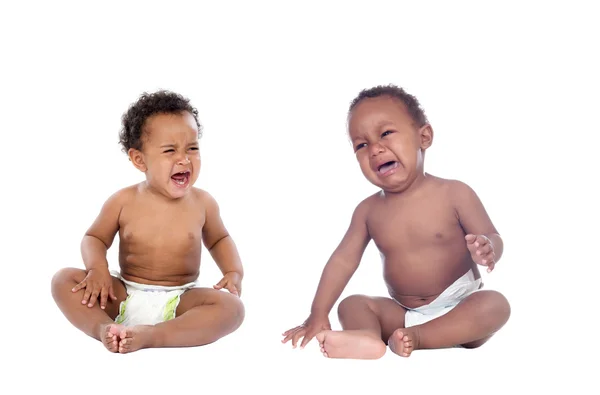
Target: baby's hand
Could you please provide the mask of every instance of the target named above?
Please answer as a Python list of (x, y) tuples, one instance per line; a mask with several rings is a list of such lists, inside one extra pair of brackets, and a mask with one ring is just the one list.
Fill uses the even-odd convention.
[(220, 289), (225, 288), (231, 293), (241, 298), (241, 275), (236, 272), (227, 272), (224, 276), (214, 287), (216, 289)]
[(76, 292), (85, 287), (85, 292), (82, 300), (82, 304), (88, 303), (88, 307), (93, 307), (97, 301), (100, 295), (100, 308), (105, 309), (108, 298), (110, 296), (112, 300), (117, 300), (112, 285), (112, 278), (108, 270), (109, 269), (90, 269), (84, 279), (72, 289), (72, 292)]
[(464, 237), (467, 243), (467, 247), (471, 254), (473, 260), (476, 263), (483, 266), (487, 266), (487, 273), (491, 272), (494, 268), (495, 264), (495, 257), (493, 245), (487, 237), (483, 235), (477, 235), (469, 234)]
[(285, 344), (291, 339), (293, 348), (295, 349), (301, 337), (302, 341), (300, 345), (301, 349), (305, 347), (313, 337), (323, 330), (331, 330), (331, 326), (327, 315), (315, 315), (311, 314), (307, 320), (301, 325), (286, 331), (282, 334), (285, 338), (281, 342)]

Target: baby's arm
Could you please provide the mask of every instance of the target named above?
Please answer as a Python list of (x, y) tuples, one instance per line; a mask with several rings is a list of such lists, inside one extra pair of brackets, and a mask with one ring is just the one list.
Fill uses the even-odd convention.
[(210, 253), (213, 259), (221, 271), (224, 277), (214, 288), (226, 288), (233, 293), (241, 296), (241, 283), (244, 273), (240, 257), (235, 244), (224, 225), (220, 213), (219, 207), (213, 196), (202, 190), (202, 199), (204, 204), (206, 215), (205, 224), (203, 230), (203, 241), (205, 246)]
[(119, 191), (108, 198), (101, 209), (100, 213), (85, 234), (81, 243), (81, 251), (83, 260), (86, 270), (99, 269), (108, 269), (107, 251), (110, 247), (119, 228), (119, 217), (123, 203), (125, 192)]
[(319, 331), (331, 329), (328, 316), (333, 306), (359, 265), (363, 254), (371, 238), (367, 228), (367, 215), (371, 198), (367, 198), (357, 206), (354, 212), (348, 229), (341, 242), (333, 253), (325, 266), (313, 301), (309, 318), (301, 325), (283, 332), (284, 338), (281, 342), (285, 343), (292, 339), (292, 344), (295, 348), (299, 338), (303, 338), (301, 345), (302, 349)]
[(348, 229), (341, 242), (331, 256), (324, 268), (311, 309), (311, 315), (321, 315), (326, 317), (346, 286), (359, 265), (363, 254), (371, 238), (368, 232), (366, 220), (370, 199), (367, 198), (357, 206), (354, 212)]
[(84, 264), (86, 271), (86, 277), (72, 289), (73, 293), (85, 288), (82, 304), (88, 303), (88, 307), (93, 307), (100, 296), (100, 308), (105, 309), (108, 297), (116, 301), (116, 297), (112, 288), (112, 280), (108, 268), (108, 263), (106, 258), (106, 254), (114, 239), (114, 237), (119, 227), (119, 217), (125, 193), (120, 191), (111, 196), (104, 204), (99, 214), (92, 225), (85, 234), (81, 243), (81, 251)]
[(503, 241), (479, 198), (472, 188), (460, 181), (453, 181), (451, 188), (454, 206), (458, 216), (459, 221), (467, 236), (467, 241), (471, 238), (474, 242), (476, 237), (481, 235), (487, 237), (493, 246), (494, 262), (498, 262), (502, 256), (503, 250)]

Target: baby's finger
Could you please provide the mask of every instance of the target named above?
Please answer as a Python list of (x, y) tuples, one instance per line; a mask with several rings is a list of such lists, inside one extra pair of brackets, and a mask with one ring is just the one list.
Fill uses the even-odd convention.
[(483, 261), (483, 262), (487, 267), (487, 272), (489, 273), (493, 271), (495, 266), (495, 261), (493, 257), (490, 257), (490, 258)]
[(476, 236), (472, 234), (467, 234), (465, 237), (466, 242), (469, 244), (473, 244), (475, 242), (476, 238)]
[(488, 254), (482, 259), (482, 264), (487, 266), (488, 267), (487, 270), (488, 273), (492, 271), (495, 265), (495, 254), (492, 252)]
[(74, 287), (72, 288), (72, 292), (76, 292), (85, 287), (87, 283), (85, 279), (82, 281)]
[(100, 291), (100, 289), (98, 288), (94, 288), (91, 294), (90, 299), (88, 305), (88, 307), (93, 307), (96, 303), (97, 302)]
[(237, 290), (234, 284), (228, 281), (225, 287), (231, 294), (233, 294), (237, 295)]
[(301, 344), (300, 345), (301, 348), (304, 348), (316, 334), (316, 331), (312, 330), (311, 331), (307, 331), (307, 332), (304, 337)]
[(285, 333), (285, 337), (282, 341), (284, 344), (291, 340), (295, 334), (299, 329), (300, 328), (296, 328), (289, 330)]
[(91, 285), (87, 285), (82, 299), (82, 304), (86, 304), (89, 299), (92, 292), (92, 287)]
[(477, 248), (477, 255), (480, 256), (485, 256), (489, 254), (492, 250), (492, 248), (491, 244), (487, 243)]
[(101, 309), (105, 309), (106, 307), (107, 302), (109, 294), (109, 290), (107, 288), (103, 287), (101, 290), (100, 295), (100, 305)]
[[(281, 335), (286, 337), (288, 337), (300, 328), (302, 327), (300, 326), (296, 326), (298, 327), (295, 327), (286, 331)], [(285, 339), (284, 339), (284, 340), (288, 341)]]
[(114, 290), (112, 286), (112, 285), (113, 284), (109, 285), (108, 290), (110, 296), (113, 300), (117, 300), (117, 298), (114, 292)]
[(292, 344), (293, 348), (296, 348), (299, 340), (306, 335), (306, 331), (303, 327), (302, 329), (298, 331), (293, 335), (292, 340)]
[(488, 243), (488, 238), (482, 235), (478, 235), (476, 238), (475, 242), (475, 246), (479, 248), (480, 248), (482, 247)]
[(227, 279), (225, 278), (223, 278), (215, 285), (214, 286), (215, 289), (222, 289), (227, 283)]

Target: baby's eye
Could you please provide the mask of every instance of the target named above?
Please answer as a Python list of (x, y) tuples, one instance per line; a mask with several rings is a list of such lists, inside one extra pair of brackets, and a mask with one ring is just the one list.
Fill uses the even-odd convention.
[(355, 148), (355, 152), (362, 148), (366, 147), (367, 144), (365, 143), (360, 143), (362, 144), (358, 144)]
[(384, 137), (394, 132), (390, 130), (385, 131), (384, 133), (382, 133), (381, 137)]
[(168, 153), (173, 152), (175, 151), (172, 149), (167, 149), (169, 150), (165, 150), (164, 153)]
[(189, 149), (194, 151), (198, 150), (198, 147), (190, 147)]

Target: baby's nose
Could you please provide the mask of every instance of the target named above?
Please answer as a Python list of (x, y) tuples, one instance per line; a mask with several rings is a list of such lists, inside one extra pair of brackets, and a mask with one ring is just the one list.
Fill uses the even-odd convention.
[(371, 155), (374, 156), (379, 154), (383, 152), (384, 151), (384, 147), (380, 144), (378, 143), (376, 143), (370, 146)]
[(190, 161), (187, 155), (185, 157), (181, 158), (178, 162), (179, 165), (185, 165), (190, 163)]

